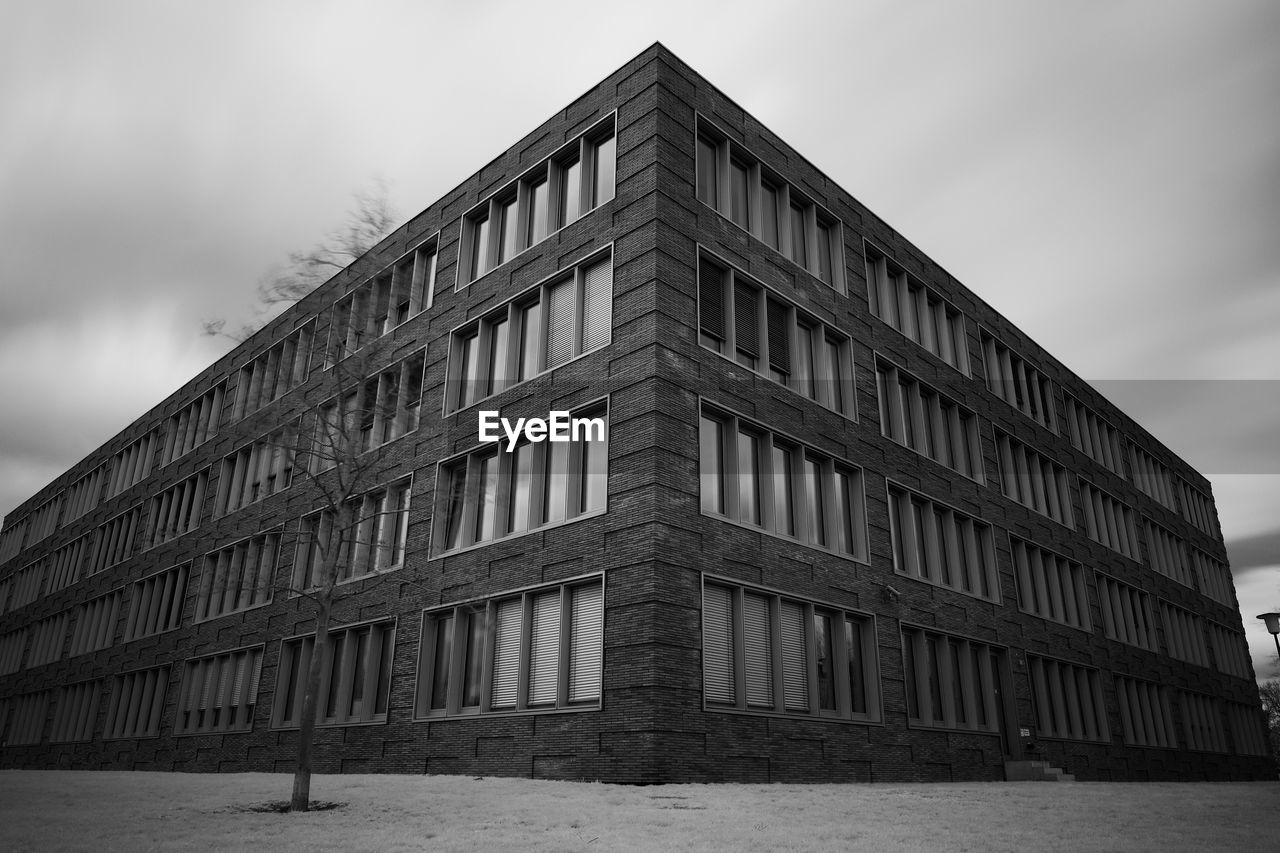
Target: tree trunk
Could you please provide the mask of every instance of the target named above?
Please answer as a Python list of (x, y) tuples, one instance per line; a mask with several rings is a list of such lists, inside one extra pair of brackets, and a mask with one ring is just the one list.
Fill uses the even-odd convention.
[(295, 771), (290, 811), (305, 811), (309, 810), (312, 755), (319, 702), (319, 691), (322, 665), (329, 645), (328, 628), (332, 606), (332, 588), (321, 591), (316, 597), (317, 609), (313, 649), (306, 678), (302, 714), (300, 725), (297, 764)]

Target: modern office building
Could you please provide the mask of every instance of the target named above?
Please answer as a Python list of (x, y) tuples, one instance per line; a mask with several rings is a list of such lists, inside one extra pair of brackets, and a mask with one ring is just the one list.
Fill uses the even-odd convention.
[[(346, 501), (355, 538), (344, 552), (322, 675), (316, 770), (530, 776), (622, 782), (992, 780), (1038, 758), (1085, 779), (1273, 779), (1255, 682), (1208, 481), (660, 44), (652, 46), (514, 145), (7, 516), (0, 540), (0, 763), (7, 767), (292, 770), (316, 611), (308, 594), (323, 560), (313, 543), (338, 517), (326, 496), (343, 470), (306, 453), (336, 424), (349, 424), (364, 485)], [(481, 442), (484, 411), (514, 421), (565, 412), (582, 426), (565, 441)]]

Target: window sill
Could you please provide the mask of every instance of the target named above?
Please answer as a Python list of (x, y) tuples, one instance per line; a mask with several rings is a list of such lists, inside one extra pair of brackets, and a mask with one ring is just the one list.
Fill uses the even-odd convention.
[(602, 703), (596, 702), (596, 704), (586, 703), (561, 707), (544, 707), (506, 710), (477, 711), (449, 713), (445, 712), (433, 712), (427, 715), (414, 717), (412, 722), (417, 723), (459, 720), (480, 720), (496, 718), (508, 718), (520, 716), (564, 714), (591, 712), (598, 712), (602, 710)]
[(761, 534), (792, 544), (813, 549), (836, 557), (867, 566), (871, 565), (870, 557), (863, 557), (832, 549), (822, 545), (802, 540), (726, 516), (700, 509), (700, 514), (707, 518), (711, 518), (754, 533)]
[(865, 725), (881, 727), (885, 725), (883, 720), (868, 716), (864, 717), (805, 712), (781, 712), (762, 709), (728, 707), (708, 703), (704, 701), (702, 710), (707, 713), (719, 713), (768, 718), (778, 720), (783, 719), (804, 722), (833, 723), (845, 725)]
[(581, 514), (568, 519), (543, 525), (514, 533), (510, 533), (498, 538), (477, 542), (472, 544), (434, 553), (427, 559), (434, 560), (449, 557), (492, 545), (516, 539), (532, 534), (541, 533), (575, 523), (604, 515), (607, 511), (607, 494), (606, 497), (606, 508)]
[[(744, 370), (776, 387), (781, 388), (808, 402), (818, 406), (853, 423), (858, 423), (857, 413), (851, 414), (832, 408), (824, 403), (806, 395), (786, 384), (777, 381), (766, 374), (745, 365), (719, 351), (700, 342), (699, 347), (714, 354), (737, 368)], [(856, 388), (849, 388), (849, 392), (851, 396), (856, 393)]]

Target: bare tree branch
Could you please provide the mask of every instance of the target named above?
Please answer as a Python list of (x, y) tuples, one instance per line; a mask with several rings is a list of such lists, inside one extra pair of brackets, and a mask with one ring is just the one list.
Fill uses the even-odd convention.
[(201, 322), (204, 335), (228, 338), (236, 342), (244, 341), (260, 328), (283, 307), (293, 304), (313, 291), (335, 274), (348, 267), (386, 236), (399, 221), (389, 202), (389, 186), (381, 178), (372, 180), (371, 186), (354, 192), (354, 206), (343, 225), (329, 233), (308, 251), (290, 253), (287, 265), (267, 273), (257, 286), (257, 303), (253, 308), (253, 319), (229, 330), (226, 318), (217, 318)]

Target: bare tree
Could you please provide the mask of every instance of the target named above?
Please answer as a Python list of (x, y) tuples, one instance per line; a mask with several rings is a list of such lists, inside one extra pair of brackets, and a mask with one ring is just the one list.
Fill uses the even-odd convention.
[(315, 398), (296, 430), (288, 431), (278, 450), (291, 456), (294, 487), (309, 488), (315, 500), (297, 535), (295, 567), (286, 592), (307, 599), (314, 614), (312, 649), (303, 684), (297, 760), (290, 809), (303, 812), (309, 808), (313, 750), (320, 706), (323, 667), (331, 664), (330, 631), (338, 604), (357, 590), (367, 592), (368, 584), (346, 584), (362, 578), (377, 581), (387, 569), (401, 566), (406, 552), (407, 522), (407, 484), (393, 489), (383, 481), (389, 469), (380, 448), (416, 428), (424, 365), (419, 355), (377, 371), (369, 371), (369, 355), (342, 358), (330, 368), (329, 379), (313, 392)]
[[(375, 293), (372, 284), (357, 289), (334, 311), (325, 355), (325, 381), (302, 385), (304, 414), (293, 423), (279, 427), (263, 443), (271, 460), (254, 465), (247, 455), (241, 489), (258, 489), (252, 478), (272, 478), (272, 491), (287, 481), (291, 488), (304, 488), (314, 501), (297, 534), (295, 567), (290, 579), (276, 585), (277, 591), (306, 600), (314, 615), (310, 655), (303, 672), (295, 674), (301, 695), (297, 758), (290, 809), (308, 811), (313, 757), (320, 711), (324, 667), (331, 664), (331, 630), (338, 606), (357, 589), (362, 593), (388, 569), (403, 564), (407, 532), (407, 484), (394, 491), (383, 481), (388, 470), (381, 447), (416, 429), (425, 364), (421, 353), (385, 367), (378, 359), (384, 348), (375, 341), (412, 312), (432, 285), (434, 267), (414, 255), (395, 303), (389, 286)], [(296, 301), (363, 257), (396, 224), (386, 199), (386, 186), (380, 183), (374, 189), (356, 194), (356, 206), (345, 224), (308, 251), (292, 254), (287, 269), (267, 276), (259, 286), (259, 321), (273, 308)], [(262, 322), (228, 333), (224, 319), (205, 323), (205, 333), (244, 341)]]
[(1271, 679), (1259, 684), (1259, 691), (1265, 716), (1273, 759), (1280, 765), (1280, 679)]
[(253, 320), (229, 329), (225, 318), (204, 321), (202, 327), (205, 335), (226, 337), (241, 343), (259, 329), (281, 309), (296, 302), (361, 257), (393, 229), (398, 220), (388, 201), (389, 188), (384, 180), (375, 179), (370, 186), (354, 192), (354, 206), (343, 225), (330, 232), (310, 250), (290, 253), (287, 265), (266, 274), (259, 283)]

